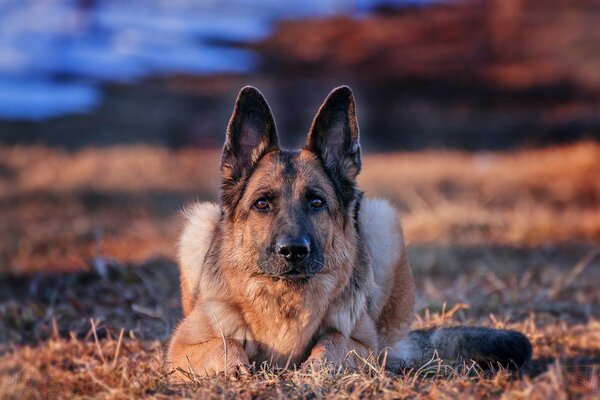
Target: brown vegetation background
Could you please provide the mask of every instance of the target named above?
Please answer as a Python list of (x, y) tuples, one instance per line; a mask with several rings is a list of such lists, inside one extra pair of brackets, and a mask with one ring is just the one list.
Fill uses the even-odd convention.
[(322, 372), (306, 375), (268, 369), (242, 380), (206, 379), (187, 387), (170, 387), (163, 364), (163, 347), (180, 315), (174, 250), (182, 222), (180, 211), (188, 201), (215, 199), (218, 182), (218, 152), (135, 146), (85, 150), (73, 153), (45, 148), (0, 148), (2, 158), (0, 248), (3, 268), (0, 284), (0, 383), (4, 396), (98, 396), (111, 397), (180, 395), (277, 396), (356, 396), (363, 395), (402, 396), (425, 395), (451, 397), (460, 388), (475, 396), (491, 395), (522, 396), (548, 392), (551, 396), (597, 395), (600, 354), (600, 267), (599, 241), (600, 237), (600, 145), (584, 142), (575, 145), (505, 153), (422, 152), (366, 155), (360, 181), (368, 196), (388, 197), (401, 211), (418, 290), (415, 327), (445, 324), (477, 324), (518, 329), (527, 334), (534, 344), (534, 360), (522, 382), (496, 376), (493, 380), (433, 367), (399, 376), (372, 371), (337, 373), (341, 382)]
[[(600, 394), (600, 128), (600, 9), (592, 0), (506, 1), (449, 2), (425, 7), (380, 7), (361, 17), (326, 17), (278, 22), (271, 36), (254, 44), (230, 44), (250, 49), (261, 57), (257, 71), (247, 74), (157, 76), (136, 83), (107, 85), (104, 102), (90, 113), (35, 121), (0, 120), (0, 398), (166, 398), (177, 397), (272, 398), (406, 398), (597, 398)], [(504, 373), (489, 376), (471, 366), (459, 370), (432, 363), (421, 369), (393, 375), (368, 362), (359, 371), (283, 371), (265, 366), (249, 376), (204, 378), (185, 386), (170, 385), (162, 352), (172, 329), (181, 316), (174, 246), (183, 223), (181, 211), (188, 202), (218, 199), (220, 144), (236, 91), (246, 83), (258, 85), (272, 104), (284, 144), (299, 145), (320, 102), (333, 86), (349, 82), (355, 91), (365, 155), (359, 182), (367, 196), (388, 198), (401, 213), (418, 290), (414, 327), (465, 324), (519, 329), (534, 343), (533, 361), (519, 380)]]

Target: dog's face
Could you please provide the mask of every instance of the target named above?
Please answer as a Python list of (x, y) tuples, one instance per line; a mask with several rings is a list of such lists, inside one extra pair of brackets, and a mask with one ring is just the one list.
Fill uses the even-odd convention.
[(235, 264), (253, 274), (299, 282), (305, 281), (325, 269), (334, 267), (335, 262), (324, 258), (343, 257), (344, 250), (338, 243), (347, 233), (348, 224), (352, 224), (359, 194), (354, 181), (360, 169), (360, 149), (352, 93), (348, 87), (335, 89), (326, 100), (314, 120), (304, 149), (291, 151), (279, 149), (274, 120), (266, 101), (256, 89), (247, 86), (240, 93), (227, 132), (222, 161), (223, 186), (221, 199), (228, 231), (237, 247), (230, 256)]

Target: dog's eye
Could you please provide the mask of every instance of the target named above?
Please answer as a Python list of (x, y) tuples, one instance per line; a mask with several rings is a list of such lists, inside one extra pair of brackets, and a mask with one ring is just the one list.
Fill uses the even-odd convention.
[(269, 208), (269, 202), (264, 198), (260, 198), (254, 203), (254, 207), (255, 207), (260, 210), (265, 210)]
[(313, 208), (321, 208), (324, 204), (324, 200), (319, 197), (315, 196), (310, 199), (310, 206)]

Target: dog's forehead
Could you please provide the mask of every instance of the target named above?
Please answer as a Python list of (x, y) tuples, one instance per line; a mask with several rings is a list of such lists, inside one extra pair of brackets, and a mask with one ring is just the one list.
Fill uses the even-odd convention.
[(317, 156), (312, 152), (305, 150), (278, 150), (267, 154), (259, 161), (253, 174), (248, 183), (249, 190), (267, 185), (275, 189), (279, 187), (296, 188), (300, 189), (306, 187), (318, 187), (329, 192), (329, 188), (333, 188)]

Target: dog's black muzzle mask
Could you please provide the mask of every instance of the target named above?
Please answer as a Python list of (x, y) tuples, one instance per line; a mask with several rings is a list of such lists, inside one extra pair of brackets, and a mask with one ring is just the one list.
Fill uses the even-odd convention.
[(268, 249), (262, 253), (259, 259), (259, 266), (265, 275), (288, 280), (306, 279), (318, 273), (323, 268), (323, 259), (314, 242), (310, 236), (305, 234), (296, 235), (290, 234), (283, 234), (275, 237)]

